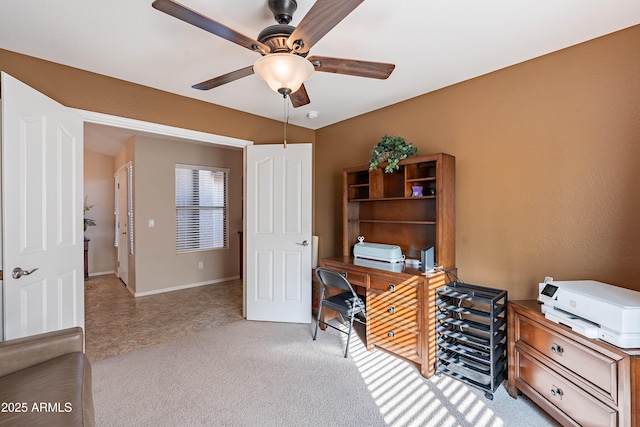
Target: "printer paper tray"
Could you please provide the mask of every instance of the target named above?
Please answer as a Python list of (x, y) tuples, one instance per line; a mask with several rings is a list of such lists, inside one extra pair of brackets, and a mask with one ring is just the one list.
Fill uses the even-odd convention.
[(547, 308), (545, 315), (546, 318), (556, 323), (562, 324), (570, 328), (574, 331), (589, 338), (598, 338), (598, 333), (599, 329), (596, 325), (571, 314), (560, 311)]

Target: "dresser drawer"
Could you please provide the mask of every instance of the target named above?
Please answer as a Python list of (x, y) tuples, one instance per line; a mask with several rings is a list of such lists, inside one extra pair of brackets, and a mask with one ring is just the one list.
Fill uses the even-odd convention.
[(413, 331), (407, 330), (396, 325), (389, 324), (370, 317), (367, 333), (367, 340), (368, 344), (375, 345), (385, 348), (392, 351), (397, 354), (415, 361), (419, 361), (420, 353), (420, 335), (418, 331)]
[(377, 299), (388, 301), (391, 303), (409, 306), (418, 305), (419, 299), (419, 288), (420, 282), (411, 282), (407, 283), (403, 282), (398, 283), (388, 279), (372, 276), (371, 275), (369, 283), (369, 291), (373, 293)]
[[(367, 302), (367, 314), (373, 319), (390, 324), (399, 326), (409, 330), (416, 331), (419, 329), (419, 310), (417, 305), (407, 306), (383, 299), (379, 299), (375, 297), (370, 297)], [(370, 296), (377, 294), (369, 292)]]
[(516, 345), (520, 342), (526, 343), (552, 360), (586, 380), (602, 391), (604, 395), (614, 403), (617, 403), (617, 376), (616, 361), (600, 353), (582, 345), (562, 335), (555, 332), (532, 320), (518, 316), (516, 328)]
[(547, 367), (526, 353), (516, 350), (516, 379), (527, 384), (552, 405), (584, 427), (591, 426), (595, 427), (616, 426), (618, 416), (617, 411), (607, 406), (558, 373)]

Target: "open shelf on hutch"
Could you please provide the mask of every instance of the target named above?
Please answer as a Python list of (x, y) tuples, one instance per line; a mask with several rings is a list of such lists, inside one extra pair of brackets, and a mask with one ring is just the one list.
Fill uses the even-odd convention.
[[(449, 154), (439, 153), (405, 159), (399, 162), (399, 169), (390, 174), (383, 171), (385, 164), (370, 172), (368, 166), (347, 168), (343, 170), (343, 255), (347, 256), (352, 255), (353, 246), (357, 241), (358, 236), (365, 236), (365, 241), (399, 245), (407, 258), (420, 259), (420, 251), (423, 247), (435, 246), (435, 262), (447, 269), (455, 267), (455, 158)], [(413, 186), (421, 186), (423, 196), (412, 197)]]

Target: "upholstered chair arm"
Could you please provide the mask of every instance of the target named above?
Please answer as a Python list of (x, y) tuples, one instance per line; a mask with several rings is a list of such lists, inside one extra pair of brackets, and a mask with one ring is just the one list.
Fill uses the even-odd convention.
[(0, 342), (0, 377), (4, 376), (69, 353), (78, 352), (83, 352), (84, 344), (82, 328), (78, 327), (71, 328), (2, 342)]

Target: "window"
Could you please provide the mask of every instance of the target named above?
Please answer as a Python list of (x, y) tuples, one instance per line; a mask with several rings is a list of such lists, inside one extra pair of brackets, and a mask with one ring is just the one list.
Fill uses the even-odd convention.
[(184, 252), (228, 247), (227, 183), (228, 179), (228, 169), (177, 164), (175, 169), (176, 183), (176, 252)]

